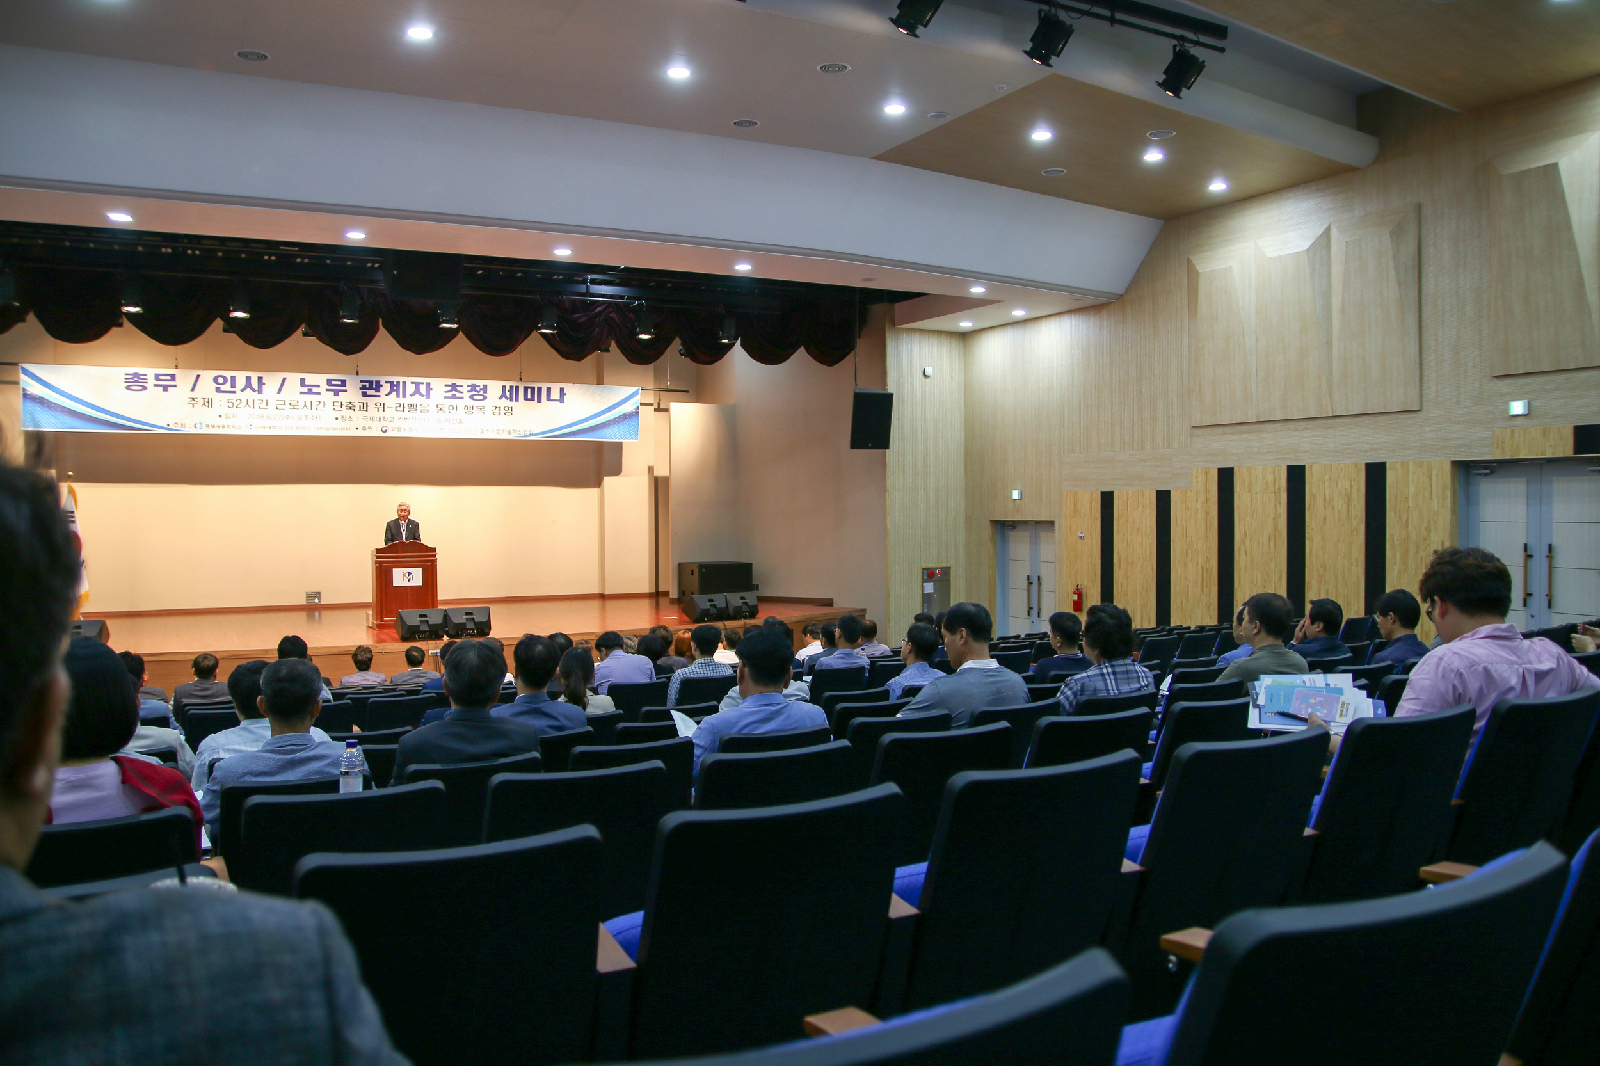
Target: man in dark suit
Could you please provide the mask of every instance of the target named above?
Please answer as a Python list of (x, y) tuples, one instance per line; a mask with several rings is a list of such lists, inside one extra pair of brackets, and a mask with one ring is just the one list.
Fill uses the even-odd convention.
[(397, 517), (386, 524), (384, 544), (386, 545), (399, 541), (420, 541), (420, 525), (410, 518), (410, 509), (407, 503), (401, 502), (397, 508)]
[[(401, 1064), (360, 976), (354, 954), (333, 915), (321, 905), (199, 889), (119, 892), (67, 906), (40, 893), (23, 875), (49, 807), (69, 690), (61, 655), (79, 577), (79, 556), (68, 534), (54, 484), (31, 473), (0, 465), (0, 625), (0, 839), (0, 1061), (16, 1066), (100, 1062), (185, 1062)], [(160, 975), (161, 992), (152, 995), (152, 975)]]
[(492, 714), (506, 670), (503, 654), (481, 640), (459, 640), (444, 663), (444, 684), (453, 711), (444, 719), (417, 729), (400, 739), (393, 770), (393, 783), (401, 783), (406, 766), (414, 764), (458, 764), (489, 761), (539, 751), (540, 729), (530, 721), (512, 717), (497, 717)]

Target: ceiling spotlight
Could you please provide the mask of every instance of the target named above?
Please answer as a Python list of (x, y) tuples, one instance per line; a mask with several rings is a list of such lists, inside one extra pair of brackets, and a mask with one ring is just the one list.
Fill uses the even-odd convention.
[(557, 309), (551, 305), (543, 305), (540, 312), (540, 322), (536, 330), (542, 334), (553, 334), (557, 332), (558, 325), (557, 318)]
[(107, 219), (113, 222), (124, 223), (128, 223), (133, 221), (133, 216), (125, 212), (117, 211), (111, 211), (106, 213)]
[(1161, 161), (1165, 158), (1164, 153), (1161, 149), (1152, 147), (1143, 154), (1143, 159), (1147, 162), (1157, 162)]
[(957, 324), (962, 328), (968, 328), (972, 327), (973, 323), (971, 321), (963, 320)]
[(417, 41), (424, 41), (431, 40), (434, 36), (434, 29), (428, 25), (419, 23), (411, 25), (407, 28), (406, 35), (409, 39)]
[(904, 114), (907, 109), (903, 103), (893, 102), (885, 105), (883, 108), (884, 113), (893, 116)]
[(654, 338), (656, 325), (656, 315), (647, 308), (642, 308), (636, 317), (635, 323), (636, 337), (641, 340), (649, 340)]
[(265, 62), (271, 57), (263, 51), (252, 49), (241, 49), (236, 51), (236, 57), (242, 60), (253, 62)]
[(552, 249), (553, 254), (559, 257), (566, 257), (572, 255), (573, 253), (571, 248), (563, 246)]
[(341, 288), (339, 311), (339, 321), (344, 324), (357, 324), (360, 320), (361, 304), (359, 292), (355, 288), (346, 286)]
[(241, 281), (234, 285), (230, 299), (228, 317), (232, 319), (247, 319), (251, 317), (251, 305), (249, 293), (245, 283)]
[(1174, 43), (1172, 56), (1165, 68), (1162, 77), (1156, 84), (1165, 92), (1175, 98), (1181, 98), (1183, 91), (1191, 89), (1205, 68), (1205, 62), (1197, 57), (1182, 43)]
[(918, 30), (928, 26), (942, 4), (942, 0), (899, 0), (897, 7), (897, 14), (889, 19), (892, 25), (903, 33), (913, 37), (919, 37)]
[(1045, 142), (1052, 139), (1053, 133), (1049, 129), (1040, 128), (1033, 131), (1030, 135), (1031, 139), (1036, 142)]
[(440, 329), (453, 330), (459, 329), (459, 305), (452, 304), (441, 304), (438, 313), (438, 325)]
[(759, 120), (751, 118), (742, 118), (731, 121), (733, 127), (743, 129), (759, 126)]
[(942, 111), (936, 111), (928, 113), (927, 117), (929, 120), (940, 121), (945, 120), (950, 118), (950, 114)]
[(1217, 192), (1226, 191), (1229, 187), (1227, 181), (1218, 177), (1212, 181), (1208, 187), (1210, 191)]
[(718, 335), (718, 343), (730, 346), (737, 342), (738, 328), (736, 318), (729, 316), (722, 319)]
[(1176, 135), (1176, 131), (1168, 129), (1155, 129), (1147, 132), (1146, 137), (1152, 140), (1161, 140), (1170, 138)]
[(1076, 29), (1047, 8), (1039, 8), (1037, 25), (1032, 35), (1029, 47), (1022, 52), (1027, 58), (1045, 67), (1053, 67), (1052, 60), (1059, 57)]
[(1016, 308), (1010, 313), (1014, 316), (1019, 317), (1024, 315), (1028, 312), (1023, 308)]
[(987, 291), (986, 286), (979, 284), (975, 284), (969, 287), (969, 292), (976, 294), (980, 294)]
[(138, 313), (143, 312), (142, 287), (137, 276), (129, 275), (123, 279), (121, 289), (121, 311), (126, 314)]
[(745, 262), (741, 262), (734, 264), (734, 270), (742, 272), (749, 272), (752, 268), (752, 264)]
[(1041, 173), (1044, 176), (1048, 176), (1052, 177), (1063, 176), (1066, 172), (1065, 168), (1057, 167), (1050, 167), (1042, 170)]
[(830, 62), (819, 65), (818, 70), (823, 73), (828, 74), (837, 74), (849, 71), (851, 68), (848, 64), (836, 62)]
[(680, 80), (688, 79), (691, 75), (692, 71), (688, 66), (681, 64), (676, 64), (666, 68), (666, 73), (669, 78)]
[(364, 240), (367, 234), (362, 230), (352, 229), (345, 232), (345, 238), (352, 240)]

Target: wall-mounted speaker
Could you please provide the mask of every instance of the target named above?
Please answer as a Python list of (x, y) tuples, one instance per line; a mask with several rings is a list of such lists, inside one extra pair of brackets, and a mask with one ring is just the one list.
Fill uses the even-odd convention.
[(890, 446), (890, 439), (893, 403), (893, 393), (883, 390), (855, 389), (853, 401), (850, 447), (855, 450), (887, 450)]
[(445, 635), (446, 611), (442, 609), (403, 609), (398, 612), (395, 626), (398, 638), (403, 642), (440, 639)]

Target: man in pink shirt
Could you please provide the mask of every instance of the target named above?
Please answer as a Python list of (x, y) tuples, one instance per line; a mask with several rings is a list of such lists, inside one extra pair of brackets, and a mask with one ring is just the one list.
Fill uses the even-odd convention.
[(1600, 680), (1558, 645), (1544, 638), (1523, 639), (1516, 627), (1505, 620), (1511, 605), (1512, 580), (1504, 562), (1481, 548), (1450, 547), (1436, 552), (1419, 584), (1420, 597), (1427, 606), (1427, 614), (1446, 643), (1428, 653), (1413, 669), (1403, 697), (1393, 713), (1395, 717), (1424, 714), (1470, 703), (1477, 711), (1474, 736), (1481, 731), (1495, 703), (1505, 699), (1559, 697), (1580, 689), (1600, 687)]

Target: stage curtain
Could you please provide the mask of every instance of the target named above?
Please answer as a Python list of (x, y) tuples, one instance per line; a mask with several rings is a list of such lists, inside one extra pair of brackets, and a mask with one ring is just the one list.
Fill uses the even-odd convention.
[(168, 276), (140, 277), (138, 285), (141, 312), (125, 314), (126, 322), (156, 342), (172, 346), (188, 344), (202, 336), (212, 325), (220, 313), (226, 313), (230, 284), (222, 280)]
[(53, 339), (67, 343), (88, 343), (99, 339), (121, 323), (119, 280), (116, 275), (104, 272), (49, 268), (17, 270), (19, 302), (24, 310), (30, 311)]
[(360, 300), (359, 321), (352, 323), (342, 322), (340, 316), (341, 291), (338, 286), (327, 285), (323, 286), (307, 286), (304, 296), (306, 316), (304, 326), (316, 340), (342, 354), (355, 355), (366, 349), (375, 338), (381, 325), (380, 314), (381, 298), (365, 290), (357, 290)]

